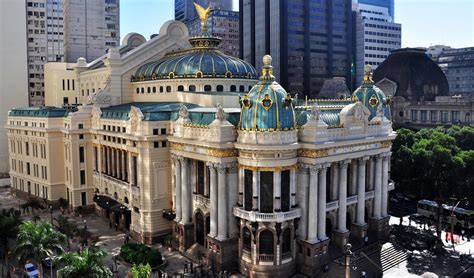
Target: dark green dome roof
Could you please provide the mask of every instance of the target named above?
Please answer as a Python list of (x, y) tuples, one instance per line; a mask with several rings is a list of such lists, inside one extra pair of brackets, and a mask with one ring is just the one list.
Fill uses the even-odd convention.
[(145, 64), (139, 67), (134, 76), (132, 76), (132, 81), (141, 81), (158, 79), (181, 78), (240, 78), (257, 79), (257, 72), (253, 66), (247, 62), (240, 59), (225, 54), (217, 49), (220, 40), (215, 37), (199, 37), (191, 38), (190, 41), (193, 47), (189, 49), (175, 52), (169, 53), (159, 60)]

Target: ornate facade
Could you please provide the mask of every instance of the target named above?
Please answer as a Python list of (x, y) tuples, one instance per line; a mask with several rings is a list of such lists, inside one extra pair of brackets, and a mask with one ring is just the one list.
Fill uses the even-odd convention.
[[(382, 238), (386, 235), (388, 222), (387, 206), (388, 192), (394, 186), (389, 180), (389, 163), (391, 143), (395, 136), (390, 119), (390, 111), (383, 92), (374, 85), (369, 71), (362, 86), (354, 92), (350, 100), (319, 100), (309, 104), (300, 103), (274, 80), (271, 56), (263, 56), (263, 70), (258, 81), (256, 69), (244, 61), (224, 54), (218, 50), (219, 40), (205, 33), (186, 42), (189, 33), (181, 22), (168, 22), (161, 28), (159, 36), (127, 52), (111, 49), (105, 57), (88, 64), (81, 60), (75, 67), (77, 88), (87, 90), (89, 85), (98, 87), (94, 94), (78, 93), (83, 105), (75, 109), (45, 107), (10, 110), (8, 122), (13, 190), (18, 193), (36, 195), (55, 202), (59, 197), (66, 198), (73, 207), (94, 206), (97, 212), (131, 232), (136, 239), (150, 243), (171, 232), (180, 251), (192, 254), (200, 249), (205, 251), (208, 264), (220, 269), (238, 269), (249, 277), (288, 276), (298, 271), (315, 277), (329, 258), (328, 252), (331, 248), (339, 250), (348, 242), (363, 242), (364, 238)], [(46, 167), (47, 175), (37, 177), (24, 169), (29, 162)], [(33, 145), (37, 140), (44, 144), (38, 157)], [(48, 189), (44, 193), (31, 190), (32, 183)]]

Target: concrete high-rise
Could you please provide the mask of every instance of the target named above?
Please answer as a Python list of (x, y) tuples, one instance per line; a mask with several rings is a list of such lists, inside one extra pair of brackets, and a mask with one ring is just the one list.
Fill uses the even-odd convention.
[(29, 102), (30, 106), (40, 106), (44, 104), (44, 64), (47, 62), (63, 61), (64, 54), (63, 49), (63, 0), (52, 1), (40, 0), (26, 0), (26, 22), (27, 24), (25, 29), (28, 42), (27, 54), (28, 60), (28, 80)]
[(241, 38), (240, 43), (240, 57), (251, 63), (257, 68), (261, 68), (262, 62), (257, 58), (267, 54), (273, 55), (273, 72), (280, 84), (291, 93), (298, 93), (311, 96), (317, 95), (326, 79), (336, 77), (346, 77), (346, 82), (350, 82), (352, 51), (352, 0), (322, 0), (318, 1), (310, 0), (277, 0), (273, 1), (267, 0), (258, 1), (250, 0), (239, 0)]
[(27, 37), (24, 32), (20, 32), (17, 30), (26, 30), (26, 2), (15, 0), (2, 0), (0, 3), (0, 178), (9, 171), (9, 156), (7, 132), (4, 127), (7, 123), (8, 111), (13, 108), (28, 106), (28, 94), (27, 55)]
[(213, 9), (218, 10), (223, 10), (232, 11), (233, 9), (232, 0), (174, 0), (175, 8), (175, 20), (181, 21), (185, 23), (196, 18), (197, 14), (195, 10), (193, 2), (195, 2), (204, 7), (208, 7), (210, 5)]
[(401, 24), (394, 23), (387, 8), (374, 5), (358, 4), (354, 4), (353, 8), (354, 12), (355, 21), (355, 74), (356, 72), (355, 84), (361, 84), (364, 73), (364, 65), (370, 65), (374, 69), (384, 61), (389, 55), (392, 50), (397, 49), (401, 47)]
[(66, 62), (76, 62), (77, 58), (84, 57), (87, 61), (91, 61), (105, 54), (107, 49), (119, 46), (120, 42), (119, 5), (119, 0), (90, 0), (86, 1), (80, 0), (64, 0), (64, 44), (65, 58)]
[(358, 3), (363, 4), (373, 5), (381, 7), (384, 7), (388, 9), (388, 12), (391, 17), (394, 18), (394, 0), (356, 0)]
[(448, 80), (450, 93), (451, 95), (458, 94), (474, 94), (474, 47), (466, 47), (468, 48), (450, 49), (446, 49), (438, 56), (438, 64), (445, 74)]

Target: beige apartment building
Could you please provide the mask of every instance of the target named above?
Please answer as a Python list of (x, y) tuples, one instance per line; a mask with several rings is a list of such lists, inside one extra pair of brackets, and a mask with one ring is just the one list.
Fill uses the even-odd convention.
[(12, 109), (7, 122), (13, 190), (19, 194), (36, 196), (54, 202), (64, 197), (73, 208), (89, 206), (107, 220), (117, 224), (141, 242), (154, 243), (171, 232), (174, 246), (187, 255), (200, 249), (205, 255), (207, 264), (215, 266), (217, 270), (237, 270), (250, 277), (291, 276), (298, 270), (308, 276), (318, 276), (330, 259), (329, 252), (340, 252), (348, 242), (360, 247), (368, 240), (384, 240), (388, 235), (388, 194), (394, 187), (389, 170), (391, 142), (396, 135), (392, 128), (390, 110), (384, 92), (373, 84), (371, 71), (367, 70), (363, 83), (349, 99), (321, 100), (305, 103), (296, 99), (274, 80), (271, 56), (265, 54), (261, 74), (247, 62), (225, 54), (219, 49), (220, 39), (206, 33), (190, 38), (186, 25), (177, 21), (168, 21), (161, 27), (159, 35), (148, 41), (138, 34), (128, 34), (119, 48), (111, 48), (107, 54), (91, 62), (79, 58), (76, 64), (51, 66), (51, 93), (60, 95), (50, 101), (63, 106), (68, 84), (74, 80), (74, 95), (82, 105), (75, 106)]

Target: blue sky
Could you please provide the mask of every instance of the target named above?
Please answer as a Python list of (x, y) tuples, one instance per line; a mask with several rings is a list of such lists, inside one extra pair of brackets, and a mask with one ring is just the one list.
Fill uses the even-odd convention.
[[(402, 24), (402, 47), (407, 47), (428, 46), (438, 44), (444, 44), (453, 47), (463, 47), (474, 46), (474, 0), (395, 0), (395, 21)], [(174, 0), (121, 0), (121, 38), (130, 32), (137, 32), (142, 34), (148, 39), (151, 34), (158, 33), (161, 26), (166, 21), (174, 18)], [(234, 7), (238, 9), (238, 0), (234, 0)]]

